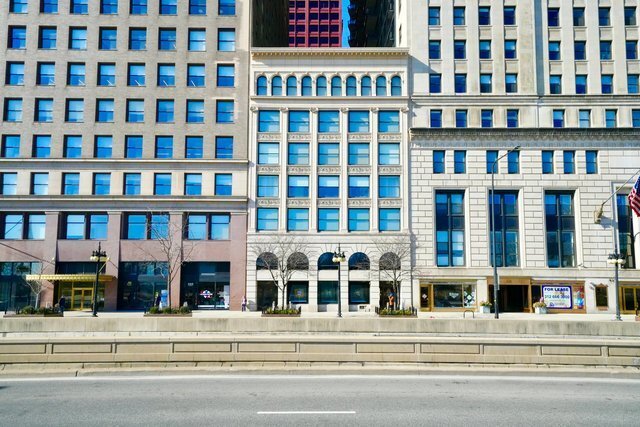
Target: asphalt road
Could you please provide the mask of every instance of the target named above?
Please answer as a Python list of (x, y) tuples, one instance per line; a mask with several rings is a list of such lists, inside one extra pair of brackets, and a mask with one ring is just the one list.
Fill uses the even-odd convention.
[(301, 376), (214, 375), (210, 376), (172, 376), (49, 378), (0, 379), (0, 426), (93, 426), (97, 425), (206, 426), (293, 425), (297, 426), (354, 425), (457, 425), (552, 426), (584, 425), (595, 426), (640, 425), (640, 379), (626, 379), (572, 378), (426, 375), (420, 376), (353, 376), (343, 375)]

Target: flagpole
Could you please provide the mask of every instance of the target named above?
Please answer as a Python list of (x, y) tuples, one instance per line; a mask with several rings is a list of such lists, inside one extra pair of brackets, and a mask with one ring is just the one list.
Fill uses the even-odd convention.
[(604, 211), (604, 207), (606, 203), (610, 200), (625, 186), (630, 182), (640, 173), (640, 169), (638, 169), (626, 182), (619, 186), (613, 190), (611, 195), (594, 211), (594, 223), (600, 224)]

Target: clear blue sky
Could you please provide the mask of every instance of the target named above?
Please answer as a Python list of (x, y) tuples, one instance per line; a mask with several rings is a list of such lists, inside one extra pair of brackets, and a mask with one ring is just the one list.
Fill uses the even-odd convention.
[(348, 42), (349, 31), (348, 26), (348, 21), (349, 17), (348, 13), (347, 8), (350, 2), (349, 0), (343, 0), (343, 27), (342, 46), (345, 47), (349, 47)]

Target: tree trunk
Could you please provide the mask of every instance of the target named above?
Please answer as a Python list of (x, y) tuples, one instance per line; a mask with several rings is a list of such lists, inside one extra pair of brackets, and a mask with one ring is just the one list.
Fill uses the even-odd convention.
[(169, 276), (167, 280), (167, 303), (168, 307), (171, 307), (171, 282), (170, 273)]

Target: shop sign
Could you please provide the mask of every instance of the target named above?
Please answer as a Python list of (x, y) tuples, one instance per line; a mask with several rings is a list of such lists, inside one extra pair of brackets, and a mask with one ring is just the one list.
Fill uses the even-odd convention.
[(543, 286), (542, 288), (543, 298), (548, 308), (553, 309), (572, 309), (572, 294), (570, 286)]
[(200, 292), (200, 296), (201, 296), (206, 299), (211, 299), (213, 295), (213, 293), (209, 290), (202, 290), (204, 291)]

